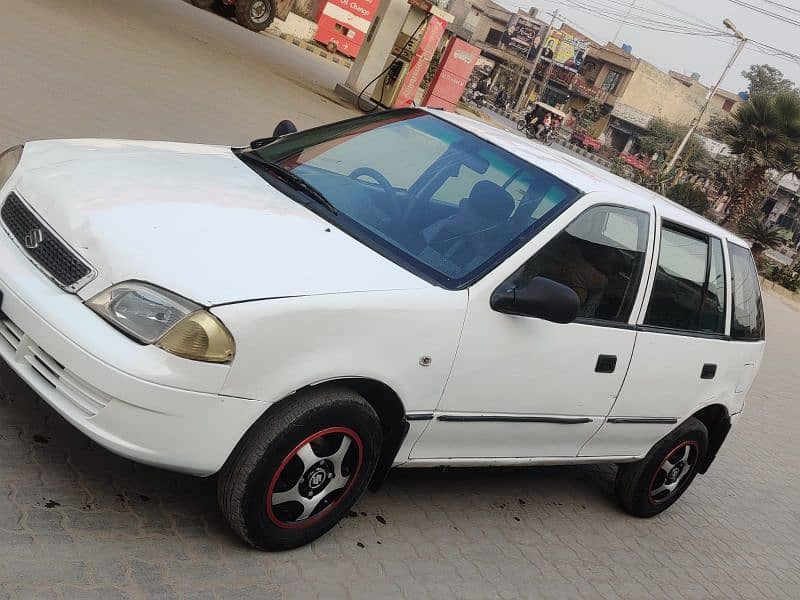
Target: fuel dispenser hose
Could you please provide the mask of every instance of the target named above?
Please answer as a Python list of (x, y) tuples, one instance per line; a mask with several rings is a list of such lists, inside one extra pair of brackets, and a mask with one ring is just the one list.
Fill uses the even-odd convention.
[(377, 102), (370, 108), (362, 108), (361, 104), (361, 100), (367, 89), (375, 82), (382, 77), (397, 64), (400, 62), (399, 59), (413, 41), (416, 35), (422, 26), (428, 22), (430, 14), (427, 14), (421, 21), (398, 54), (393, 54), (395, 60), (389, 63), (390, 64), (373, 79), (368, 82), (358, 95), (356, 101), (356, 108), (367, 114), (375, 112), (378, 108), (383, 99), (385, 86), (381, 86), (380, 96)]

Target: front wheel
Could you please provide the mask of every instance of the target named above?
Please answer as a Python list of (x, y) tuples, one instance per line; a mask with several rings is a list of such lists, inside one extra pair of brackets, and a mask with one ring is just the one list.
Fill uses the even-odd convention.
[(362, 494), (373, 474), (379, 457), (381, 444), (381, 426), (375, 411), (360, 395), (346, 388), (326, 387), (304, 391), (284, 401), (251, 429), (223, 467), (218, 484), (219, 505), (229, 523), (237, 534), (254, 547), (267, 550), (286, 550), (309, 543), (335, 526)]
[(517, 129), (518, 131), (522, 131), (527, 126), (527, 122), (524, 118), (517, 120)]
[(624, 464), (620, 466), (616, 481), (616, 493), (619, 503), (626, 512), (639, 517), (652, 517), (662, 512), (678, 500), (692, 482), (706, 453), (708, 445), (708, 434), (706, 426), (696, 418), (690, 417), (672, 432), (657, 443), (643, 459), (635, 463)]
[(276, 8), (275, 0), (237, 0), (235, 4), (235, 18), (239, 24), (253, 31), (260, 32), (267, 28), (275, 18)]

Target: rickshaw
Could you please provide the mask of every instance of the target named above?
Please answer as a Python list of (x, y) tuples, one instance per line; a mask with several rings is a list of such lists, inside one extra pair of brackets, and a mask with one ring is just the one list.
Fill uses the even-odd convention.
[[(546, 103), (536, 101), (532, 109), (522, 118), (518, 120), (517, 127), (520, 131), (524, 130), (529, 139), (536, 138), (548, 145), (552, 145), (555, 138), (556, 131), (560, 125), (565, 121), (566, 117), (565, 113), (558, 109)], [(540, 130), (539, 126), (541, 125), (548, 114), (551, 116), (551, 125)]]

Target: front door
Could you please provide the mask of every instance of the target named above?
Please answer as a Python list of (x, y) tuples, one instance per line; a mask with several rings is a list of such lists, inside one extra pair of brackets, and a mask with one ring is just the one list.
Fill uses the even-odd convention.
[[(653, 217), (649, 211), (606, 205), (585, 206), (580, 213), (578, 206), (571, 219), (549, 236), (549, 241), (532, 252), (522, 265), (502, 278), (480, 283), (470, 289), (470, 299), (462, 338), (449, 381), (431, 424), (411, 452), (411, 459), (461, 459), (547, 457), (575, 457), (584, 443), (598, 430), (620, 390), (632, 353), (637, 332), (630, 318), (644, 294), (639, 285), (651, 251)], [(566, 325), (494, 312), (488, 301), (497, 284), (520, 286), (535, 276), (545, 276), (571, 287), (581, 299), (579, 320)]]

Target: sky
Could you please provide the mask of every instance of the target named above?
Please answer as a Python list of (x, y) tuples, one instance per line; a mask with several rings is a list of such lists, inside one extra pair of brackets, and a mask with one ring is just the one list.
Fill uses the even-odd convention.
[[(800, 0), (496, 0), (512, 10), (533, 6), (539, 8), (539, 18), (549, 22), (551, 10), (557, 9), (567, 18), (567, 23), (599, 42), (604, 43), (613, 39), (620, 25), (610, 11), (624, 14), (632, 1), (636, 3), (631, 18), (641, 22), (642, 17), (672, 22), (682, 20), (678, 27), (686, 27), (688, 22), (700, 22), (723, 29), (722, 20), (728, 18), (750, 39), (800, 55)], [(631, 44), (633, 54), (650, 62), (664, 70), (673, 70), (690, 75), (694, 72), (701, 73), (701, 83), (713, 86), (733, 52), (733, 38), (716, 38), (703, 35), (689, 35), (656, 31), (630, 25), (623, 25), (617, 42)], [(735, 93), (747, 88), (748, 82), (740, 74), (752, 64), (769, 64), (780, 69), (786, 77), (800, 85), (800, 64), (789, 59), (763, 54), (749, 43), (724, 81), (723, 88)], [(741, 4), (750, 5), (785, 16), (781, 19), (774, 18), (749, 9)], [(646, 11), (657, 11), (660, 15)]]

